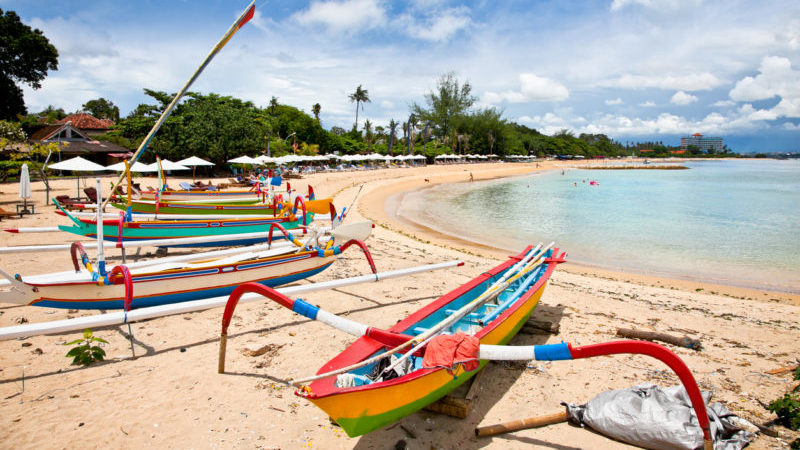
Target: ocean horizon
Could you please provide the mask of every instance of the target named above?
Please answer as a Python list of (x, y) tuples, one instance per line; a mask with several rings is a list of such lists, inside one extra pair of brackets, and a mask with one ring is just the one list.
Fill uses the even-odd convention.
[(399, 201), (396, 214), (445, 234), (514, 251), (529, 243), (553, 241), (569, 253), (568, 261), (604, 269), (765, 290), (800, 293), (800, 160), (704, 160), (681, 163), (690, 170), (591, 170), (567, 168), (528, 175), (487, 181), (437, 185), (408, 193)]

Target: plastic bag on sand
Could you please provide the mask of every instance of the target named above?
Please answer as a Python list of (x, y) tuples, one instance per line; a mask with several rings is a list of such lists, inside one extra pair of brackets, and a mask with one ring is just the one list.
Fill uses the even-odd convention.
[[(702, 431), (685, 389), (681, 386), (664, 388), (648, 383), (644, 383), (625, 390), (608, 391), (600, 394), (584, 405), (565, 404), (570, 421), (575, 424), (585, 425), (602, 434), (631, 444), (651, 449), (693, 449), (702, 448), (703, 440)], [(752, 435), (733, 424), (743, 422), (720, 403), (708, 404), (711, 397), (711, 392), (702, 392), (703, 398), (706, 405), (710, 421), (715, 450), (734, 450), (744, 448), (752, 438)]]

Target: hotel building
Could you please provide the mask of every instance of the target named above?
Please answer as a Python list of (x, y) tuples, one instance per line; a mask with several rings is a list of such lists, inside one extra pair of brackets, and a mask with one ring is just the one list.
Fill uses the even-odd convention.
[(723, 137), (706, 137), (699, 133), (697, 133), (690, 136), (681, 138), (681, 150), (687, 150), (689, 146), (695, 146), (703, 152), (708, 152), (711, 150), (716, 153), (720, 153), (723, 152)]

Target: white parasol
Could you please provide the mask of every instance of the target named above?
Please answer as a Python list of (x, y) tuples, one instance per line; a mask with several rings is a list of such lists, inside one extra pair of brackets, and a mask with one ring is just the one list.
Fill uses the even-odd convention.
[[(85, 159), (79, 156), (47, 166), (48, 169), (65, 170), (79, 172), (94, 172), (107, 170), (106, 167)], [(77, 197), (80, 198), (80, 176), (77, 177)]]
[(176, 162), (178, 164), (192, 168), (193, 178), (193, 182), (195, 179), (195, 170), (197, 166), (211, 166), (215, 165), (215, 164), (195, 156), (192, 156)]
[(19, 198), (22, 198), (24, 202), (24, 208), (23, 213), (30, 213), (27, 209), (27, 199), (31, 198), (32, 195), (30, 179), (28, 166), (25, 162), (21, 167), (20, 177), (19, 194)]

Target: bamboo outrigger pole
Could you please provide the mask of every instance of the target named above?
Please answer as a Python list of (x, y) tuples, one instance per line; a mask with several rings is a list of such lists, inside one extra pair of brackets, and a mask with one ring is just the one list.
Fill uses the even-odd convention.
[[(229, 29), (210, 52), (188, 81), (176, 95), (163, 112), (130, 160), (132, 166), (138, 159), (146, 148), (152, 138), (172, 112), (177, 103), (214, 57), (243, 25), (253, 18), (256, 0), (253, 0), (248, 7), (231, 26)], [(121, 173), (119, 178), (111, 187), (112, 194), (125, 177), (127, 173)], [(111, 197), (110, 194), (103, 203), (101, 209), (104, 209)]]

